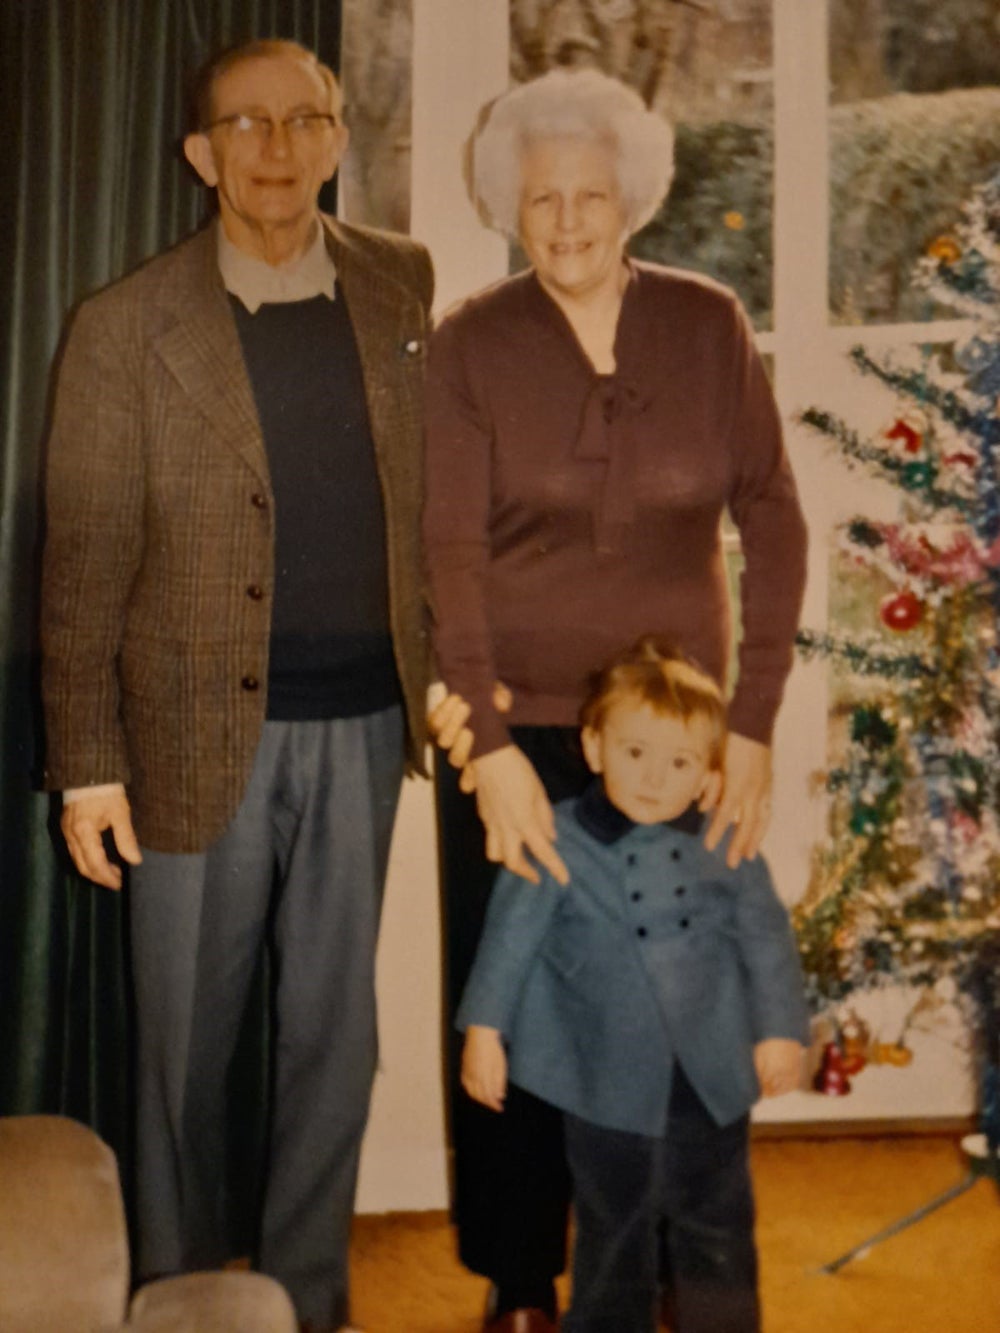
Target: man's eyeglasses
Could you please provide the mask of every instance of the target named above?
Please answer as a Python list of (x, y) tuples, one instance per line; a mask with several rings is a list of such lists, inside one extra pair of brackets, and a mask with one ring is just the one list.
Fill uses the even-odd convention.
[(318, 136), (329, 127), (335, 127), (339, 122), (334, 114), (314, 112), (302, 112), (293, 114), (278, 122), (268, 116), (246, 113), (236, 113), (221, 117), (204, 127), (206, 132), (221, 127), (237, 140), (254, 141), (264, 143), (269, 142), (279, 125), (294, 140), (307, 140)]

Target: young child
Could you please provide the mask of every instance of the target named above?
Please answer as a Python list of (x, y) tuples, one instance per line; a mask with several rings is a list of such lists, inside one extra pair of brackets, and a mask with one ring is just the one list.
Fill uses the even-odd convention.
[(668, 1271), (675, 1333), (755, 1333), (759, 1328), (753, 1201), (748, 1162), (748, 1113), (757, 1096), (782, 1093), (798, 1086), (808, 1022), (798, 957), (786, 915), (761, 858), (728, 869), (725, 844), (710, 853), (703, 844), (699, 797), (718, 779), (724, 743), (724, 706), (716, 684), (687, 662), (663, 653), (647, 638), (601, 673), (583, 709), (582, 745), (588, 765), (598, 778), (581, 798), (556, 807), (557, 846), (572, 876), (565, 889), (545, 872), (540, 887), (504, 871), (493, 892), (484, 933), (456, 1020), (465, 1033), (462, 1080), (471, 1097), (501, 1112), (508, 1079), (564, 1111), (576, 1224), (571, 1308), (562, 1321), (563, 1333), (655, 1333), (662, 1275)]

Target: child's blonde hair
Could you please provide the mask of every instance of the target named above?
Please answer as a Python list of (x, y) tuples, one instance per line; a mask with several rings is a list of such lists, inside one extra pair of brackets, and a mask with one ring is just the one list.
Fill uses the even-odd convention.
[(647, 705), (656, 713), (679, 718), (686, 724), (696, 717), (708, 723), (710, 738), (709, 761), (711, 768), (721, 768), (726, 729), (726, 710), (720, 688), (714, 680), (670, 646), (652, 636), (645, 636), (630, 648), (615, 658), (592, 678), (591, 687), (581, 710), (581, 725), (588, 730), (600, 733), (610, 708), (625, 700)]

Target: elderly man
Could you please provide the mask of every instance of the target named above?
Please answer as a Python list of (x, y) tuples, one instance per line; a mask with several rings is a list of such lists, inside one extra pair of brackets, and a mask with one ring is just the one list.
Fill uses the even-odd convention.
[(50, 788), (64, 791), (63, 832), (77, 868), (100, 885), (121, 886), (117, 855), (131, 865), (128, 911), (138, 1016), (138, 1261), (142, 1276), (210, 1266), (226, 1260), (224, 1079), (261, 947), (274, 947), (273, 1103), (257, 1262), (289, 1289), (305, 1328), (336, 1329), (348, 1322), (347, 1239), (376, 1052), (373, 961), (390, 836), (404, 766), (422, 767), (427, 660), (418, 550), (422, 354), (433, 279), (427, 253), (406, 239), (342, 225), (318, 212), (319, 187), (333, 175), (347, 141), (334, 75), (297, 43), (259, 40), (227, 52), (204, 70), (185, 157), (218, 198), (218, 221), (82, 304), (59, 371), (48, 475), (42, 634)]

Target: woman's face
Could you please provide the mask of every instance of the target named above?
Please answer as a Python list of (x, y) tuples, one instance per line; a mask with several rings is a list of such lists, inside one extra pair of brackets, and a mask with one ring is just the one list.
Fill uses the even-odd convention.
[(599, 141), (561, 136), (536, 140), (526, 146), (521, 157), (522, 181), (519, 215), (519, 239), (542, 284), (556, 295), (582, 297), (618, 285), (624, 243), (628, 228), (616, 173), (613, 148)]

